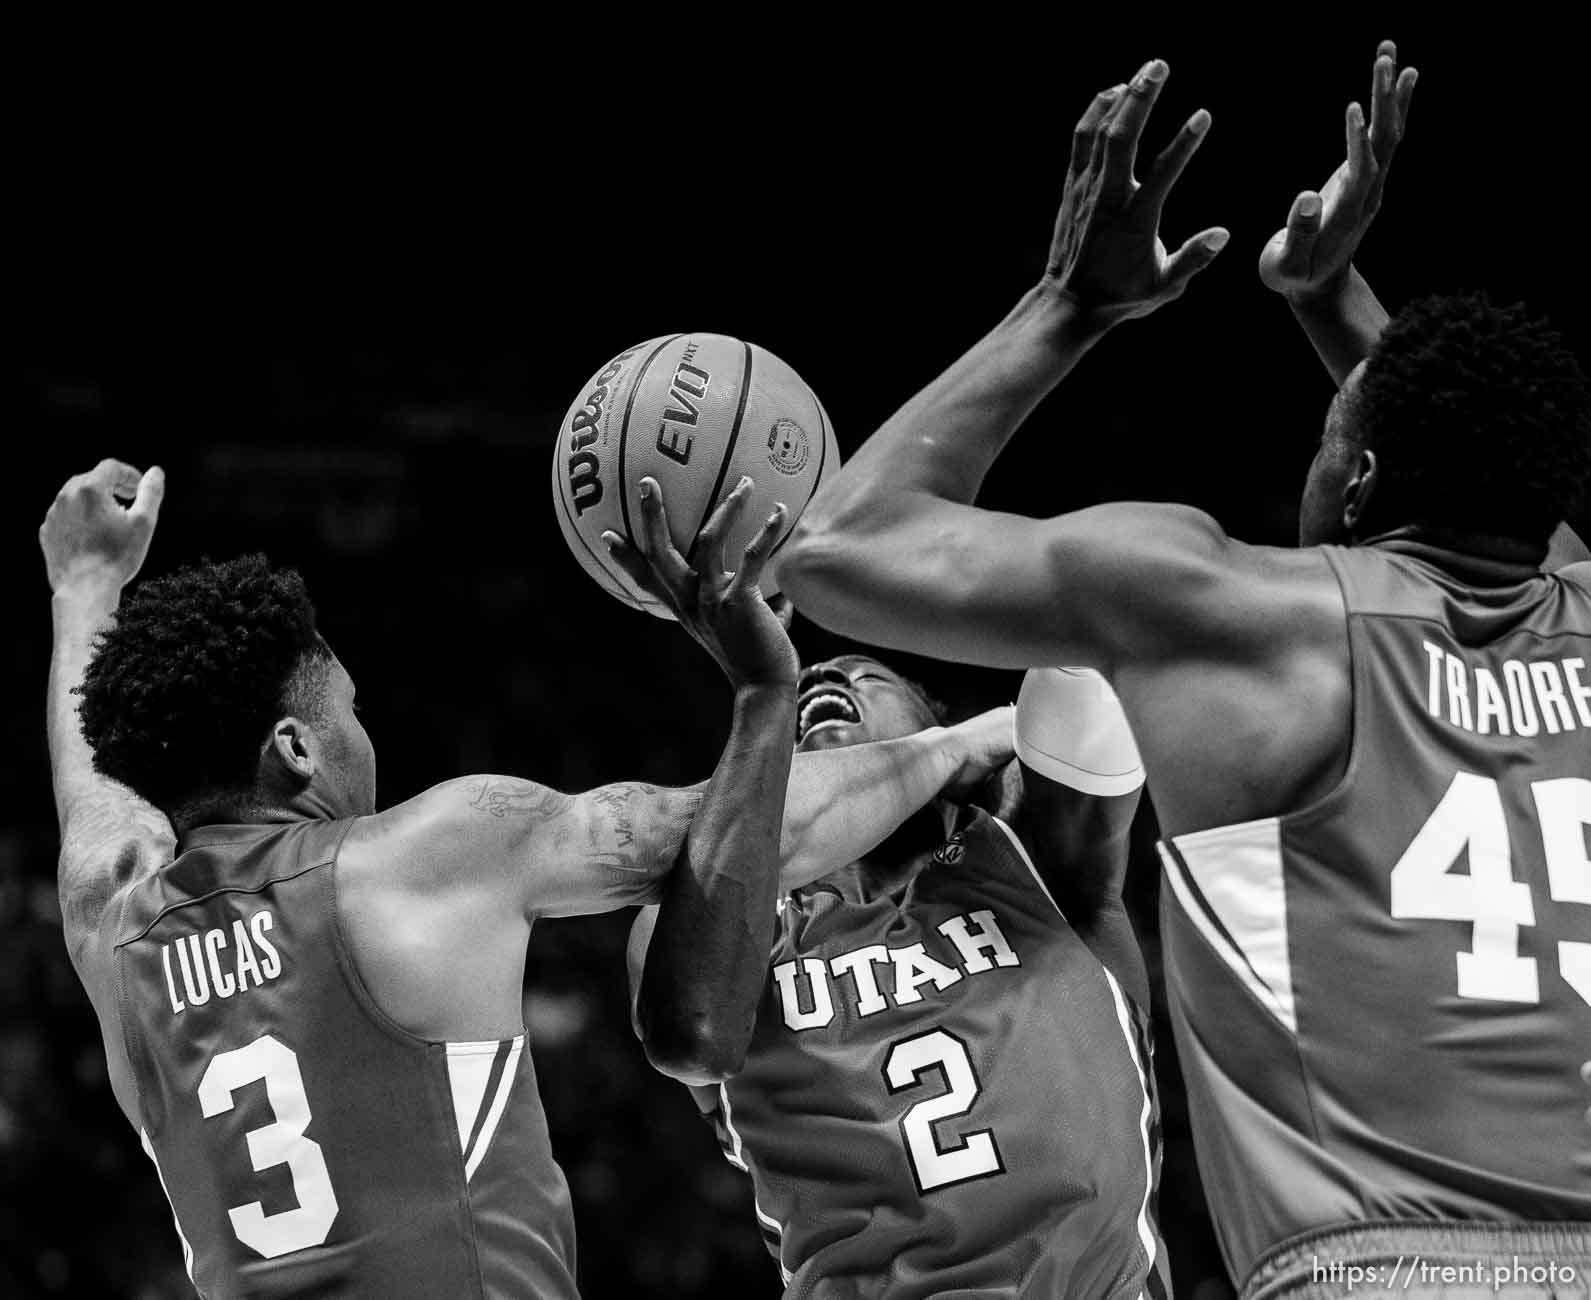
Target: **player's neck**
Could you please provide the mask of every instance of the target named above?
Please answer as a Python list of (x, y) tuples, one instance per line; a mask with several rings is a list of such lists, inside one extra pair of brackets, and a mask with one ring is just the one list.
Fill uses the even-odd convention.
[(1493, 575), (1502, 580), (1517, 580), (1517, 574), (1538, 570), (1547, 553), (1547, 547), (1511, 538), (1426, 525), (1407, 525), (1358, 540), (1357, 545), (1374, 546), (1421, 555), (1447, 567), (1463, 569), (1478, 568), (1482, 576)]

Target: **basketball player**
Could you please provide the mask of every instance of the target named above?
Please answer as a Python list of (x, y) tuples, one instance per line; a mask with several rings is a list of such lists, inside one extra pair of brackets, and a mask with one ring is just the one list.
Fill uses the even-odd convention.
[[(768, 977), (730, 1049), (739, 1065), (716, 1089), (691, 1089), (716, 1128), (728, 1159), (754, 1179), (756, 1213), (791, 1297), (848, 1296), (891, 1297), (1038, 1295), (1096, 1300), (1166, 1294), (1166, 1259), (1151, 1216), (1160, 1140), (1149, 1072), (1147, 974), (1121, 898), (1128, 835), (1143, 775), (1121, 708), (1098, 674), (1043, 670), (1027, 674), (1015, 715), (1016, 760), (1004, 770), (998, 817), (946, 792), (855, 862), (813, 881), (785, 872)], [(875, 659), (850, 654), (802, 672), (797, 749), (808, 752), (918, 734), (939, 720), (922, 691)], [(655, 960), (646, 947), (656, 908), (645, 908), (631, 931), (632, 987)]]
[(1134, 154), (1168, 68), (1158, 60), (1095, 100), (1079, 122), (1046, 276), (1005, 321), (877, 432), (812, 504), (780, 562), (784, 589), (821, 624), (880, 644), (995, 666), (1091, 664), (1113, 682), (1142, 751), (1165, 838), (1164, 928), (1173, 1008), (1203, 1174), (1228, 1267), (1250, 1295), (1338, 1295), (1350, 1283), (1313, 1270), (1343, 1260), (1555, 1265), (1591, 1257), (1591, 1162), (1578, 1069), (1591, 1034), (1591, 564), (1542, 571), (1550, 536), (1591, 479), (1591, 403), (1579, 366), (1544, 325), (1474, 297), (1426, 300), (1388, 323), (1349, 266), (1375, 210), (1415, 82), (1389, 42), (1377, 54), (1370, 125), (1357, 104), (1347, 112), (1348, 156), (1322, 194), (1300, 195), (1264, 273), (1289, 296), (1341, 383), (1304, 490), (1298, 551), (1241, 545), (1194, 508), (1115, 503), (1039, 521), (972, 507), (983, 474), (1028, 412), (1110, 328), (1172, 300), (1227, 241), (1225, 230), (1205, 230), (1168, 257), (1157, 235), (1162, 204), (1210, 123), (1200, 110), (1137, 182)]
[[(163, 493), (163, 476), (110, 461), (66, 484), (40, 530), (56, 615), (48, 724), (63, 842), (60, 882), (66, 942), (100, 1020), (114, 1093), (159, 1171), (201, 1296), (573, 1297), (574, 1242), (567, 1187), (552, 1158), (521, 1020), (525, 946), (535, 919), (659, 902), (659, 932), (733, 926), (756, 904), (762, 947), (729, 977), (760, 986), (780, 863), (844, 861), (935, 790), (967, 755), (965, 732), (942, 732), (926, 741), (790, 760), (797, 666), (789, 641), (755, 586), (778, 511), (726, 582), (721, 539), (747, 496), (748, 480), (717, 511), (695, 572), (672, 549), (656, 484), (644, 507), (644, 552), (616, 547), (628, 563), (650, 565), (653, 593), (667, 596), (683, 626), (716, 657), (736, 688), (731, 732), (713, 780), (692, 791), (621, 783), (571, 797), (524, 779), (481, 775), (447, 782), (381, 814), (374, 810), (374, 752), (354, 709), (352, 680), (319, 636), (301, 579), (256, 557), (186, 569), (120, 596), (145, 556)], [(868, 800), (840, 806), (837, 793), (860, 788)], [(779, 844), (788, 773), (787, 844)]]

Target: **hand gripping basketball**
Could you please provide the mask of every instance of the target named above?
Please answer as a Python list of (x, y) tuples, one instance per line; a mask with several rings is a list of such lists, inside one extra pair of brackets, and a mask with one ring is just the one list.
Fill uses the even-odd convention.
[(601, 535), (613, 558), (644, 591), (665, 603), (685, 630), (710, 653), (735, 686), (794, 686), (799, 670), (798, 658), (782, 622), (763, 597), (758, 582), (766, 560), (782, 530), (788, 510), (782, 501), (746, 546), (736, 571), (725, 570), (724, 544), (752, 494), (753, 481), (745, 476), (718, 506), (696, 539), (694, 564), (687, 562), (673, 543), (660, 485), (648, 476), (638, 484), (642, 522), (640, 548), (632, 547), (612, 529)]

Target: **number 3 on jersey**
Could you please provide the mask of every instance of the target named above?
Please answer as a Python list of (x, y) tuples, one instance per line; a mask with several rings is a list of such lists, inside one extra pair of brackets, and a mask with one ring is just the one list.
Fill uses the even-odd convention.
[[(1519, 927), (1537, 924), (1529, 883), (1513, 879), (1512, 850), (1502, 796), (1496, 780), (1460, 771), (1391, 872), (1391, 916), (1397, 919), (1437, 919), (1467, 921), (1474, 927), (1470, 951), (1457, 953), (1457, 987), (1460, 997), (1534, 1004), (1541, 999), (1536, 959), (1519, 953)], [(1534, 782), (1531, 788), (1545, 857), (1549, 897), (1555, 902), (1591, 905), (1591, 857), (1587, 850), (1586, 828), (1591, 825), (1591, 779), (1571, 777)], [(1559, 941), (1558, 958), (1563, 980), (1591, 1005), (1591, 942)], [(1452, 871), (1467, 848), (1468, 875)]]
[(1004, 1172), (1004, 1166), (991, 1128), (962, 1134), (957, 1145), (942, 1147), (933, 1126), (940, 1121), (969, 1114), (982, 1089), (965, 1043), (947, 1030), (938, 1028), (891, 1044), (883, 1069), (886, 1085), (892, 1094), (925, 1086), (925, 1075), (937, 1069), (949, 1090), (912, 1104), (901, 1117), (900, 1127), (918, 1188), (922, 1193)]
[(235, 1090), (263, 1079), (274, 1120), (245, 1134), (253, 1169), (259, 1173), (286, 1163), (298, 1207), (267, 1215), (258, 1200), (229, 1209), (228, 1214), (238, 1240), (268, 1259), (325, 1243), (339, 1209), (319, 1143), (304, 1136), (311, 1117), (297, 1053), (268, 1033), (243, 1047), (217, 1054), (204, 1072), (197, 1094), (206, 1119), (233, 1109)]

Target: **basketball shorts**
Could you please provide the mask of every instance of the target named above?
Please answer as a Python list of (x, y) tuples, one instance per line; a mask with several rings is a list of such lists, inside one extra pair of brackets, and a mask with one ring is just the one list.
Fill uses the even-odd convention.
[(1414, 1300), (1587, 1300), (1591, 1297), (1591, 1222), (1521, 1223), (1384, 1221), (1348, 1224), (1303, 1234), (1278, 1245), (1260, 1259), (1240, 1293), (1240, 1300), (1335, 1300), (1387, 1298)]

